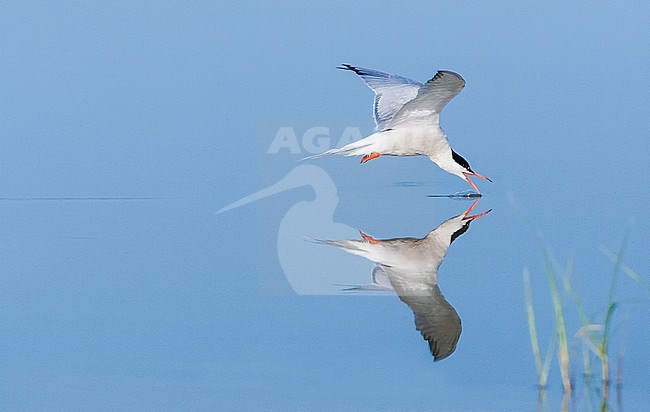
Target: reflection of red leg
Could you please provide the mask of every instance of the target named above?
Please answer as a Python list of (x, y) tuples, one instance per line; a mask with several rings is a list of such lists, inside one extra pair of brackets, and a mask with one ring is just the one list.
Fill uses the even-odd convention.
[(380, 241), (377, 240), (368, 235), (367, 235), (360, 231), (360, 235), (365, 241), (370, 243), (373, 244), (379, 244)]
[(372, 153), (364, 155), (361, 160), (360, 163), (364, 163), (368, 161), (376, 158), (380, 156), (381, 154), (377, 152), (372, 152)]

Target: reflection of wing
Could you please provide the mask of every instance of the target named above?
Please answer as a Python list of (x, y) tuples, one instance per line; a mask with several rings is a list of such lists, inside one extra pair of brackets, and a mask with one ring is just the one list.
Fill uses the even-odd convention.
[(364, 285), (357, 285), (351, 286), (342, 290), (352, 292), (359, 291), (382, 292), (389, 292), (394, 293), (394, 291), (387, 274), (384, 270), (381, 265), (375, 265), (371, 273), (371, 283)]
[(393, 118), (388, 127), (392, 127), (409, 123), (438, 123), (440, 111), (461, 91), (465, 84), (465, 82), (460, 75), (449, 71), (438, 71), (435, 76), (426, 83), (418, 90), (417, 97), (405, 104)]
[(414, 314), (416, 328), (429, 343), (430, 350), (434, 357), (434, 361), (439, 361), (449, 356), (455, 351), (458, 340), (461, 333), (461, 321), (456, 311), (445, 299), (437, 285), (434, 285), (427, 293), (417, 294), (401, 291), (396, 287), (399, 298), (410, 307)]
[(375, 265), (372, 271), (371, 275), (372, 279), (372, 283), (378, 285), (382, 288), (386, 290), (393, 291), (393, 289), (388, 276), (381, 265)]
[(396, 75), (370, 69), (365, 69), (345, 64), (339, 69), (349, 70), (354, 72), (361, 77), (366, 84), (375, 92), (373, 111), (377, 132), (385, 129), (387, 125), (404, 104), (415, 98), (418, 94), (418, 89), (423, 85), (413, 80)]

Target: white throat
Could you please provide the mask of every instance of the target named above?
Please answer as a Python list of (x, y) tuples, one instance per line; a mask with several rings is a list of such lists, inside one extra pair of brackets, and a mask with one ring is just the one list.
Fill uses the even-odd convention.
[(464, 168), (453, 159), (451, 149), (450, 149), (444, 153), (438, 153), (432, 156), (428, 156), (430, 160), (437, 164), (440, 168), (451, 174), (458, 176), (465, 180), (466, 178), (463, 173), (468, 171)]

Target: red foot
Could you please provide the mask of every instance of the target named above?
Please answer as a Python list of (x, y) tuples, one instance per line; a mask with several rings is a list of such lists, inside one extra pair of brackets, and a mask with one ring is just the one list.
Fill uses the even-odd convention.
[(368, 235), (367, 235), (360, 231), (360, 236), (367, 242), (373, 244), (378, 244), (381, 242), (377, 240)]
[(372, 152), (372, 153), (364, 155), (361, 160), (360, 163), (364, 163), (368, 161), (376, 158), (380, 156), (381, 154), (377, 152)]

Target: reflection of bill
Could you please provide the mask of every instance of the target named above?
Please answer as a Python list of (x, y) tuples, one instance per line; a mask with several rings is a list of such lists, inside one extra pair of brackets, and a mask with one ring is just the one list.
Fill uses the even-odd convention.
[[(278, 258), (286, 279), (295, 292), (302, 295), (319, 294), (342, 294), (340, 287), (335, 284), (335, 280), (346, 283), (360, 283), (363, 263), (353, 258), (341, 262), (340, 255), (334, 251), (330, 254), (324, 253), (319, 245), (305, 240), (315, 238), (344, 238), (354, 236), (357, 232), (351, 227), (333, 221), (333, 215), (338, 203), (338, 198), (336, 186), (326, 171), (319, 167), (311, 165), (300, 165), (291, 170), (284, 178), (272, 185), (222, 208), (217, 214), (281, 193), (300, 187), (310, 187), (314, 192), (314, 197), (309, 200), (301, 200), (292, 205), (281, 220), (277, 234), (277, 239), (268, 239), (269, 247), (277, 246)], [(262, 221), (259, 223), (273, 225), (277, 222), (267, 222)]]
[(443, 296), (437, 284), (437, 270), (444, 259), (451, 243), (468, 230), (471, 221), (487, 214), (490, 210), (476, 215), (469, 215), (478, 202), (477, 199), (465, 212), (442, 223), (423, 238), (400, 238), (377, 240), (361, 232), (362, 240), (320, 240), (319, 242), (337, 247), (349, 253), (362, 256), (376, 264), (371, 276), (373, 280), (369, 285), (353, 288), (348, 290), (388, 290), (392, 288), (402, 301), (408, 305), (414, 313), (416, 328), (428, 342), (435, 361), (446, 358), (454, 352), (461, 332), (461, 321), (456, 311)]

